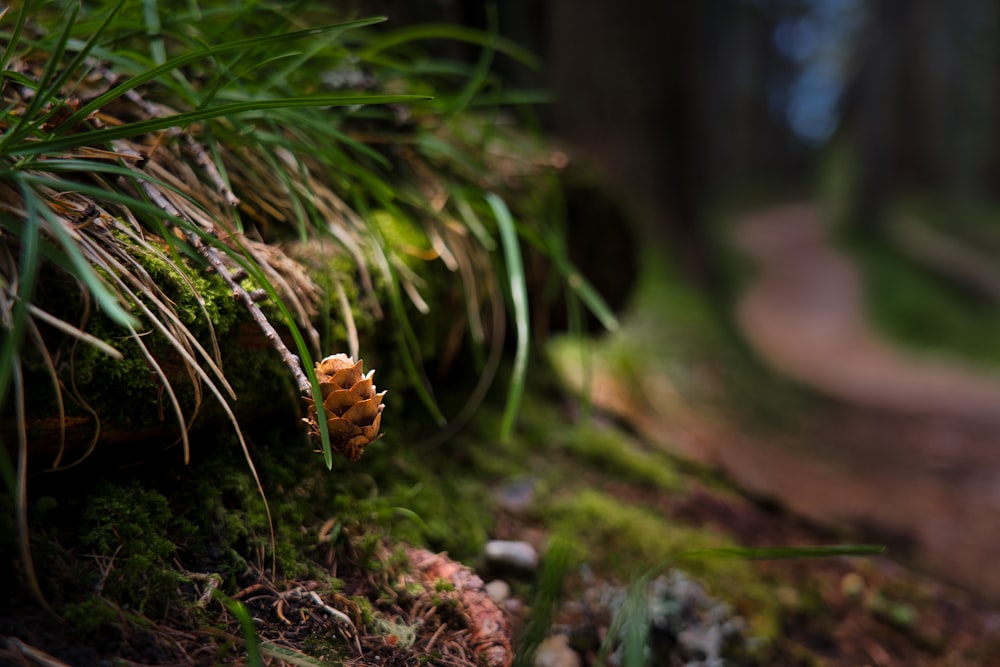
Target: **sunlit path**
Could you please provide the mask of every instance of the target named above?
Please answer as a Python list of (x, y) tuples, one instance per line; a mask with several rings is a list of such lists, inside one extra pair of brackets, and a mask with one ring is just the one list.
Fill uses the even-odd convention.
[(756, 276), (738, 304), (738, 317), (743, 333), (766, 362), (788, 376), (839, 399), (856, 404), (913, 413), (1000, 421), (1000, 380), (950, 362), (928, 360), (901, 351), (876, 333), (864, 318), (864, 296), (857, 269), (825, 240), (819, 209), (808, 205), (788, 205), (757, 212), (741, 222), (736, 236), (739, 247), (755, 264)]
[[(571, 354), (556, 359), (565, 380), (588, 393), (595, 404), (624, 418), (644, 435), (679, 456), (703, 462), (719, 470), (753, 496), (777, 502), (794, 513), (824, 524), (852, 526), (879, 543), (890, 543), (894, 557), (910, 557), (927, 570), (996, 599), (1000, 597), (1000, 572), (994, 566), (1000, 555), (1000, 380), (956, 362), (933, 361), (908, 353), (880, 336), (864, 318), (863, 290), (857, 268), (825, 241), (819, 210), (809, 205), (785, 205), (753, 213), (738, 220), (733, 239), (754, 263), (755, 272), (735, 312), (743, 334), (761, 359), (776, 372), (829, 397), (800, 414), (794, 405), (784, 406), (782, 427), (758, 430), (710, 398), (674, 385), (675, 369), (652, 353), (647, 338), (665, 344), (662, 334), (673, 316), (655, 290), (640, 297), (625, 320), (623, 331), (607, 338), (593, 355), (589, 375), (573, 367)], [(639, 350), (641, 361), (624, 372), (614, 361), (616, 349)]]

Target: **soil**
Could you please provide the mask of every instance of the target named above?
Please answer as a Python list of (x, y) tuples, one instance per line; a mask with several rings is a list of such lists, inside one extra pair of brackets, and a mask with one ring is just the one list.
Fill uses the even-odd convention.
[(726, 455), (728, 471), (757, 491), (772, 489), (778, 499), (797, 511), (816, 519), (865, 523), (913, 540), (915, 554), (929, 570), (1000, 600), (1000, 574), (993, 565), (1000, 559), (1000, 534), (995, 527), (1000, 508), (1000, 378), (951, 360), (929, 360), (901, 350), (876, 332), (866, 321), (861, 279), (852, 263), (828, 241), (819, 209), (808, 205), (787, 205), (746, 216), (737, 229), (738, 244), (754, 260), (758, 273), (738, 304), (738, 319), (744, 334), (763, 359), (781, 373), (844, 403), (834, 413), (809, 429), (809, 446), (775, 453), (759, 442), (741, 445), (758, 449), (760, 461)]
[[(745, 419), (722, 408), (704, 392), (680, 390), (655, 363), (623, 371), (597, 353), (589, 379), (563, 369), (566, 380), (659, 447), (720, 472), (742, 491), (730, 497), (708, 488), (679, 500), (645, 499), (667, 514), (724, 530), (746, 545), (831, 544), (846, 536), (887, 545), (889, 556), (862, 560), (833, 559), (760, 563), (761, 573), (775, 578), (776, 594), (790, 598), (783, 629), (789, 641), (769, 664), (812, 664), (806, 653), (826, 665), (1000, 665), (1000, 642), (993, 638), (998, 626), (1000, 535), (995, 529), (1000, 505), (1000, 383), (996, 378), (952, 361), (922, 359), (900, 350), (866, 324), (862, 284), (855, 267), (828, 242), (818, 209), (800, 204), (771, 208), (746, 216), (736, 227), (736, 244), (755, 263), (755, 276), (738, 302), (736, 316), (743, 334), (761, 359), (777, 372), (826, 397), (778, 430), (748, 426)], [(908, 602), (897, 607), (886, 605), (886, 591)], [(806, 650), (801, 655), (789, 648), (796, 643)]]

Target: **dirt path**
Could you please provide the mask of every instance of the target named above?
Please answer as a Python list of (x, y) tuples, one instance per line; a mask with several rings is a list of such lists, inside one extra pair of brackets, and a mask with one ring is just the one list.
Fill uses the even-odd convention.
[(913, 542), (915, 558), (943, 576), (1000, 599), (1000, 574), (994, 566), (1000, 559), (1000, 380), (953, 363), (930, 361), (903, 353), (872, 330), (864, 318), (863, 293), (857, 269), (827, 243), (818, 209), (807, 205), (789, 205), (757, 212), (741, 221), (736, 237), (740, 248), (756, 263), (757, 275), (739, 302), (737, 315), (745, 336), (765, 361), (784, 374), (845, 402), (837, 416), (814, 429), (814, 438), (775, 449), (773, 444), (754, 440), (744, 444), (748, 451), (718, 452), (732, 475), (752, 488), (777, 497), (792, 508), (814, 518), (864, 524)]
[(758, 274), (738, 305), (738, 318), (745, 336), (767, 362), (786, 375), (850, 403), (911, 413), (1000, 422), (1000, 378), (985, 376), (951, 362), (935, 362), (902, 353), (872, 330), (864, 318), (863, 293), (857, 270), (842, 254), (828, 245), (818, 209), (808, 205), (789, 205), (760, 211), (741, 222), (737, 236), (738, 247), (755, 262)]
[[(582, 390), (589, 387), (594, 403), (625, 418), (649, 439), (678, 454), (719, 468), (749, 493), (776, 501), (796, 513), (824, 524), (842, 524), (871, 530), (865, 534), (936, 575), (1000, 601), (1000, 456), (1000, 382), (968, 368), (908, 356), (876, 334), (864, 320), (862, 287), (855, 267), (825, 242), (817, 208), (792, 204), (754, 213), (737, 225), (737, 242), (756, 264), (756, 276), (739, 302), (737, 316), (746, 336), (763, 360), (780, 372), (837, 400), (803, 414), (788, 415), (785, 431), (755, 432), (729, 414), (679, 390), (670, 383), (670, 369), (649, 362), (627, 377), (597, 353), (591, 381), (565, 364), (563, 376)], [(639, 318), (663, 306), (651, 300), (633, 308)]]

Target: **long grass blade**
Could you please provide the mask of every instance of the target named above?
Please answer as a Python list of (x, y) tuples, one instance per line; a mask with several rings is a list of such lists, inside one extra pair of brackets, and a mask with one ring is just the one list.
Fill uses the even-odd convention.
[(143, 0), (143, 16), (149, 43), (152, 59), (158, 65), (162, 65), (166, 60), (166, 52), (162, 34), (162, 27), (157, 0)]
[(31, 553), (28, 514), (27, 482), (28, 448), (26, 426), (24, 387), (20, 360), (17, 360), (13, 372), (13, 381), (15, 396), (15, 405), (18, 436), (18, 454), (16, 490), (16, 520), (21, 561), (21, 565), (24, 569), (29, 589), (38, 604), (54, 615), (40, 587), (34, 565), (34, 561)]
[(8, 312), (0, 314), (5, 319), (9, 316), (9, 321), (3, 321), (4, 326), (9, 326), (8, 335), (4, 336), (2, 348), (0, 348), (0, 406), (4, 403), (12, 372), (19, 361), (20, 348), (25, 330), (25, 324), (39, 269), (41, 252), (41, 220), (36, 210), (29, 208), (25, 221), (24, 232), (20, 236), (21, 248), (18, 269), (18, 289), (17, 294), (3, 295), (2, 304)]
[(500, 439), (505, 442), (510, 439), (519, 410), (526, 382), (530, 340), (529, 311), (526, 282), (516, 228), (509, 210), (504, 201), (494, 193), (488, 193), (486, 199), (496, 219), (504, 255), (514, 316), (516, 336), (516, 347), (513, 371), (501, 425)]
[(394, 338), (401, 353), (404, 369), (419, 398), (434, 418), (438, 426), (445, 426), (447, 420), (437, 403), (429, 386), (426, 378), (421, 370), (422, 364), (419, 360), (419, 344), (408, 317), (403, 303), (398, 275), (393, 270), (383, 248), (377, 244), (374, 248), (377, 264), (387, 284), (391, 311), (395, 317)]
[(72, 238), (71, 233), (65, 228), (63, 220), (54, 214), (49, 207), (39, 201), (35, 192), (25, 186), (23, 179), (17, 179), (22, 181), (21, 192), (29, 212), (29, 218), (38, 216), (50, 222), (47, 227), (51, 232), (73, 267), (72, 273), (84, 283), (101, 308), (113, 321), (124, 326), (135, 325), (135, 320), (129, 312), (125, 310), (117, 298), (110, 292), (105, 283), (83, 255), (76, 240)]
[(228, 117), (249, 112), (291, 108), (352, 106), (371, 104), (398, 104), (431, 100), (431, 96), (417, 95), (334, 95), (324, 94), (295, 97), (241, 101), (155, 118), (123, 124), (118, 126), (39, 141), (22, 141), (7, 148), (8, 152), (24, 156), (58, 152), (85, 145), (94, 145), (119, 139), (130, 138), (165, 129), (186, 126), (199, 121), (222, 117)]
[(111, 8), (101, 25), (92, 34), (90, 38), (77, 52), (74, 58), (63, 68), (61, 73), (49, 85), (48, 76), (50, 67), (61, 65), (62, 56), (70, 40), (69, 33), (73, 27), (79, 6), (74, 6), (71, 15), (66, 21), (66, 28), (55, 51), (49, 55), (49, 60), (36, 94), (22, 117), (28, 122), (18, 123), (14, 130), (0, 141), (0, 150), (5, 149), (8, 144), (16, 141), (30, 134), (56, 114), (63, 111), (60, 105), (55, 105), (46, 113), (36, 117), (38, 111), (44, 103), (51, 101), (57, 96), (65, 95), (64, 88), (69, 79), (81, 70), (86, 59), (113, 18), (121, 10), (125, 0), (118, 0), (117, 4)]
[(29, 14), (30, 9), (33, 4), (33, 0), (24, 0), (18, 13), (14, 28), (9, 39), (0, 54), (0, 79), (9, 77), (10, 72), (7, 71), (8, 65), (17, 49), (20, 45), (20, 39)]
[(210, 46), (172, 58), (161, 65), (146, 70), (114, 87), (86, 104), (68, 118), (65, 124), (69, 127), (75, 127), (93, 112), (141, 85), (180, 68), (208, 57), (231, 51), (241, 52), (270, 45), (276, 43), (282, 43), (331, 32), (337, 33), (386, 21), (385, 17), (373, 17), (353, 21), (310, 28), (298, 31), (256, 37)]
[(260, 642), (252, 616), (244, 604), (227, 596), (214, 588), (212, 592), (215, 598), (221, 602), (239, 621), (245, 644), (247, 655), (247, 664), (251, 667), (265, 667), (262, 659)]
[(476, 96), (485, 86), (491, 75), (491, 67), (497, 47), (497, 42), (499, 38), (496, 11), (495, 6), (489, 6), (487, 11), (488, 27), (482, 51), (476, 63), (472, 74), (453, 105), (449, 110), (449, 115), (453, 117), (466, 109)]
[(92, 346), (113, 359), (122, 359), (122, 353), (104, 341), (39, 308), (33, 304), (28, 304), (29, 311), (34, 318), (43, 321), (48, 325), (68, 335)]
[(54, 467), (62, 457), (65, 450), (66, 420), (65, 404), (56, 366), (41, 334), (34, 320), (28, 320), (28, 332), (34, 346), (41, 358), (47, 374), (51, 382), (56, 406), (56, 412), (59, 423), (58, 441)]
[(170, 403), (178, 424), (182, 444), (183, 460), (186, 466), (190, 461), (190, 444), (188, 432), (188, 424), (184, 416), (183, 410), (170, 381), (163, 369), (149, 350), (136, 330), (130, 327), (129, 332), (130, 336), (149, 366), (154, 372)]
[[(73, 25), (80, 8), (79, 4), (74, 3), (67, 9), (68, 17), (64, 21), (63, 29), (52, 48), (48, 51), (48, 59), (39, 81), (36, 94), (32, 96), (22, 117), (30, 122), (36, 117), (40, 109), (58, 93), (58, 86), (51, 86), (62, 63), (62, 58), (72, 30)], [(20, 136), (21, 122), (10, 138), (14, 140)], [(8, 142), (6, 137), (0, 148)]]
[[(302, 369), (310, 383), (311, 397), (316, 408), (321, 440), (321, 447), (327, 468), (332, 469), (333, 462), (331, 445), (323, 403), (323, 396), (315, 370), (315, 365), (305, 339), (290, 312), (272, 285), (263, 274), (259, 266), (247, 259), (248, 253), (241, 254), (227, 247), (211, 236), (204, 235), (201, 240), (214, 245), (247, 272), (267, 293), (284, 318), (295, 343)], [(249, 453), (244, 442), (244, 452), (256, 480), (257, 474), (249, 457)], [(263, 490), (258, 479), (258, 486), (263, 496)], [(270, 522), (270, 512), (268, 508), (268, 517)]]
[(365, 47), (360, 53), (361, 60), (374, 60), (383, 52), (411, 42), (435, 39), (461, 41), (485, 47), (492, 41), (494, 49), (535, 70), (541, 67), (541, 60), (531, 52), (510, 39), (500, 37), (492, 38), (482, 31), (465, 26), (439, 23), (426, 23), (398, 29), (386, 35), (368, 40)]

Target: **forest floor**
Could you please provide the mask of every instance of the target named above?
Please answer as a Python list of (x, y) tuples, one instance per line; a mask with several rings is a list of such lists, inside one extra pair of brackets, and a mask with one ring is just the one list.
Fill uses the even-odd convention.
[[(947, 572), (958, 582), (1000, 596), (1000, 576), (992, 566), (1000, 556), (1000, 534), (995, 529), (1000, 502), (1000, 377), (950, 359), (930, 359), (904, 350), (875, 331), (867, 321), (862, 281), (856, 266), (827, 240), (819, 208), (794, 204), (762, 211), (745, 218), (736, 234), (740, 247), (755, 262), (758, 272), (737, 306), (740, 328), (760, 356), (779, 372), (848, 405), (835, 437), (814, 439), (809, 462), (787, 457), (778, 485), (784, 503), (811, 516), (855, 521), (861, 518), (894, 532), (913, 536), (921, 559), (933, 570)], [(817, 493), (817, 488), (837, 489), (837, 493)]]
[[(1000, 574), (993, 565), (1000, 556), (1000, 534), (995, 530), (1000, 504), (1000, 379), (954, 360), (923, 358), (882, 337), (868, 322), (862, 280), (855, 264), (828, 240), (819, 208), (797, 203), (766, 209), (745, 216), (734, 226), (733, 245), (753, 262), (753, 276), (735, 307), (736, 328), (774, 376), (749, 391), (774, 397), (744, 395), (746, 410), (770, 409), (796, 393), (808, 397), (782, 404), (780, 418), (745, 419), (732, 410), (728, 371), (709, 365), (676, 373), (676, 359), (656, 360), (652, 345), (670, 345), (670, 336), (656, 335), (676, 327), (669, 314), (655, 315), (666, 297), (654, 290), (638, 297), (625, 326), (645, 363), (623, 365), (615, 359), (614, 344), (596, 348), (589, 380), (563, 364), (563, 373), (573, 387), (589, 387), (593, 403), (623, 418), (645, 437), (672, 452), (717, 469), (751, 497), (790, 512), (779, 530), (758, 503), (716, 514), (719, 501), (690, 503), (707, 519), (723, 523), (746, 544), (759, 544), (797, 524), (793, 516), (817, 526), (846, 528), (888, 546), (891, 559), (881, 559), (882, 576), (899, 583), (921, 581), (924, 600), (937, 599), (916, 615), (952, 625), (937, 650), (923, 652), (931, 643), (916, 638), (909, 647), (870, 624), (843, 616), (813, 637), (827, 633), (826, 664), (993, 664), (996, 647), (975, 658), (959, 648), (968, 643), (985, 647), (1000, 617), (990, 601), (1000, 599)], [(798, 564), (784, 573), (822, 572), (826, 566)], [(837, 609), (845, 599), (823, 595), (830, 609)], [(984, 597), (964, 598), (954, 584)]]
[[(355, 519), (398, 507), (446, 531), (425, 545), (481, 567), (482, 559), (458, 549), (488, 532), (488, 538), (529, 542), (542, 554), (542, 571), (508, 577), (514, 593), (503, 605), (519, 646), (533, 633), (566, 638), (559, 665), (595, 664), (601, 642), (611, 631), (608, 601), (677, 552), (715, 546), (810, 547), (866, 541), (889, 546), (889, 556), (724, 562), (710, 557), (685, 563), (683, 569), (748, 622), (746, 634), (767, 629), (766, 650), (730, 658), (727, 664), (826, 667), (934, 667), (1000, 664), (997, 574), (989, 565), (996, 552), (991, 471), (1000, 469), (988, 447), (1000, 429), (988, 409), (989, 381), (944, 364), (934, 366), (940, 377), (969, 379), (963, 387), (949, 384), (939, 406), (923, 361), (907, 361), (864, 326), (859, 283), (849, 264), (822, 242), (814, 210), (795, 206), (752, 216), (739, 228), (759, 266), (739, 309), (747, 337), (780, 373), (735, 386), (739, 376), (717, 340), (707, 341), (704, 357), (676, 329), (697, 329), (696, 297), (685, 305), (652, 263), (625, 315), (621, 331), (598, 340), (555, 339), (550, 356), (566, 386), (588, 392), (598, 412), (588, 412), (550, 387), (531, 389), (521, 418), (518, 450), (492, 440), (489, 413), (460, 441), (436, 450), (382, 442), (359, 465), (360, 489), (378, 488), (387, 500), (361, 498), (346, 473), (334, 492), (322, 491), (330, 475), (305, 474), (271, 499), (296, 518), (306, 548), (298, 576), (262, 577), (263, 566), (240, 576), (238, 588), (223, 591), (248, 605), (265, 664), (479, 665), (481, 648), (495, 636), (478, 630), (471, 600), (485, 602), (478, 579), (457, 564), (421, 551), (406, 550), (442, 569), (419, 581), (399, 569), (397, 543), (372, 542), (373, 529)], [(0, 662), (29, 665), (245, 663), (239, 617), (204, 599), (210, 587), (182, 569), (184, 583), (164, 617), (140, 624), (94, 619), (100, 643), (26, 605), (0, 610)], [(563, 571), (559, 599), (544, 609), (546, 566), (555, 538), (579, 542), (588, 567)], [(898, 388), (912, 403), (885, 403), (892, 381), (882, 378), (879, 393), (863, 382), (856, 395), (833, 388), (855, 363), (860, 372), (888, 361), (903, 370)], [(98, 568), (103, 583), (125, 568), (124, 552), (101, 558), (77, 546), (84, 567)], [(872, 341), (857, 361), (834, 351), (851, 348), (850, 341), (830, 342), (837, 327)], [(838, 303), (826, 327), (802, 322), (825, 294)], [(174, 472), (164, 480), (169, 500), (199, 494), (173, 488), (188, 476)], [(799, 239), (794, 253), (765, 253), (760, 246)], [(781, 364), (782, 355), (814, 361), (811, 374)], [(103, 598), (91, 609), (122, 616), (132, 612)], [(696, 654), (680, 658), (674, 650), (656, 664), (701, 664)], [(446, 515), (437, 517), (423, 499), (439, 491)], [(406, 496), (398, 501), (380, 470), (388, 470)], [(835, 400), (807, 394), (808, 385), (835, 395)], [(178, 550), (170, 558), (190, 564), (195, 556)], [(831, 347), (804, 352), (821, 337)], [(211, 482), (231, 495), (228, 478)], [(579, 364), (581, 347), (591, 349), (587, 364)], [(340, 613), (355, 629), (330, 621)], [(482, 525), (466, 533), (465, 517)], [(481, 577), (506, 576), (480, 567)], [(799, 381), (790, 392), (783, 374)]]

